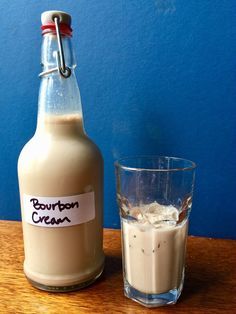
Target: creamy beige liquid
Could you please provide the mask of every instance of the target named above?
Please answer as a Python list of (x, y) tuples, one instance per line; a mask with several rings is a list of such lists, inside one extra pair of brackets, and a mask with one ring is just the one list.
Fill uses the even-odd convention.
[(131, 286), (141, 292), (151, 294), (165, 293), (172, 289), (178, 289), (180, 286), (184, 270), (185, 256), (185, 247), (188, 223), (186, 222), (178, 226), (165, 226), (158, 228), (156, 228), (152, 225), (139, 222), (129, 222), (126, 220), (122, 219), (123, 239), (124, 271), (126, 279)]
[[(82, 284), (93, 280), (102, 272), (104, 261), (104, 254), (102, 248), (102, 210), (103, 164), (101, 155), (97, 147), (83, 134), (82, 117), (77, 114), (59, 116), (51, 115), (39, 117), (37, 130), (34, 136), (25, 146), (20, 155), (18, 163), (18, 171), (21, 201), (25, 256), (24, 269), (26, 276), (31, 280), (44, 286), (63, 287)], [(23, 194), (46, 197), (69, 196), (81, 194), (91, 191), (95, 191), (95, 219), (85, 223), (67, 227), (44, 227), (32, 225), (24, 221)]]

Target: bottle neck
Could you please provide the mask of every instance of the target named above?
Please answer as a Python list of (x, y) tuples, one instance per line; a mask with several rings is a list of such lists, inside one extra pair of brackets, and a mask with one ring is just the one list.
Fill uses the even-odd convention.
[[(80, 93), (76, 78), (74, 71), (76, 65), (71, 42), (71, 38), (68, 36), (62, 36), (62, 42), (64, 53), (65, 63), (71, 70), (71, 75), (67, 78), (62, 77), (58, 71), (54, 71), (50, 73), (42, 75), (39, 93), (38, 106), (38, 114), (37, 131), (56, 132), (63, 132), (63, 128), (67, 133), (70, 128), (70, 125), (73, 130), (77, 128), (79, 132), (83, 132), (83, 126), (82, 111)], [(57, 68), (57, 58), (58, 44), (56, 35), (52, 33), (47, 33), (43, 37), (41, 56), (42, 72), (47, 72), (53, 69)]]

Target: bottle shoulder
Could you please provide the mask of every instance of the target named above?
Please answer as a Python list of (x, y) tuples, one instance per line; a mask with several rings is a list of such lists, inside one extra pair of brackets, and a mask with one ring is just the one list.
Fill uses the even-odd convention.
[(25, 145), (22, 149), (18, 161), (18, 171), (25, 169), (41, 167), (45, 165), (52, 164), (52, 167), (59, 169), (63, 167), (68, 167), (73, 164), (84, 165), (85, 168), (91, 164), (103, 165), (103, 160), (102, 155), (98, 147), (90, 138), (83, 134), (84, 135), (79, 136), (69, 137), (59, 137), (45, 136), (34, 135)]

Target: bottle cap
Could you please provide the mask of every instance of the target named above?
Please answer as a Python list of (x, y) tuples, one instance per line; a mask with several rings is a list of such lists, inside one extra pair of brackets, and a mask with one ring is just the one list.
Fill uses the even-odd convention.
[(68, 24), (66, 25), (71, 26), (71, 17), (68, 13), (61, 11), (52, 10), (50, 11), (46, 11), (41, 14), (41, 19), (42, 25), (49, 24), (50, 24), (54, 23), (54, 19), (55, 17), (59, 17), (59, 22), (64, 24)]
[(50, 11), (46, 11), (41, 14), (41, 18), (42, 26), (41, 25), (42, 33), (43, 35), (51, 32), (55, 33), (55, 20), (54, 22), (55, 17), (58, 17), (59, 18), (60, 28), (62, 35), (67, 35), (71, 36), (72, 32), (71, 25), (71, 17), (68, 13), (61, 11), (52, 10)]

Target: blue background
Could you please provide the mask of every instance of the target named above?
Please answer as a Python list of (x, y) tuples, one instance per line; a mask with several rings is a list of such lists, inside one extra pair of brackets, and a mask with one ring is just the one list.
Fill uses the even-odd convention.
[(105, 216), (104, 223), (106, 227), (119, 227), (118, 212), (115, 199), (115, 186), (113, 160), (125, 155), (150, 154), (172, 155), (187, 158), (196, 162), (198, 166), (194, 202), (190, 230), (190, 234), (214, 237), (236, 238), (235, 226), (236, 166), (236, 71), (236, 0), (207, 0), (203, 1), (189, 0), (124, 0), (34, 1), (20, 0), (14, 1), (0, 0), (1, 35), (0, 40), (0, 113), (1, 117), (0, 166), (1, 179), (0, 184), (0, 219), (20, 219), (20, 212), (16, 168), (18, 155), (22, 147), (34, 132), (36, 123), (38, 89), (40, 81), (37, 76), (40, 71), (40, 15), (42, 11), (53, 9), (64, 10), (72, 14), (74, 33), (73, 40), (78, 62), (77, 75), (82, 97), (85, 125), (88, 134), (99, 146), (103, 154), (105, 162)]

